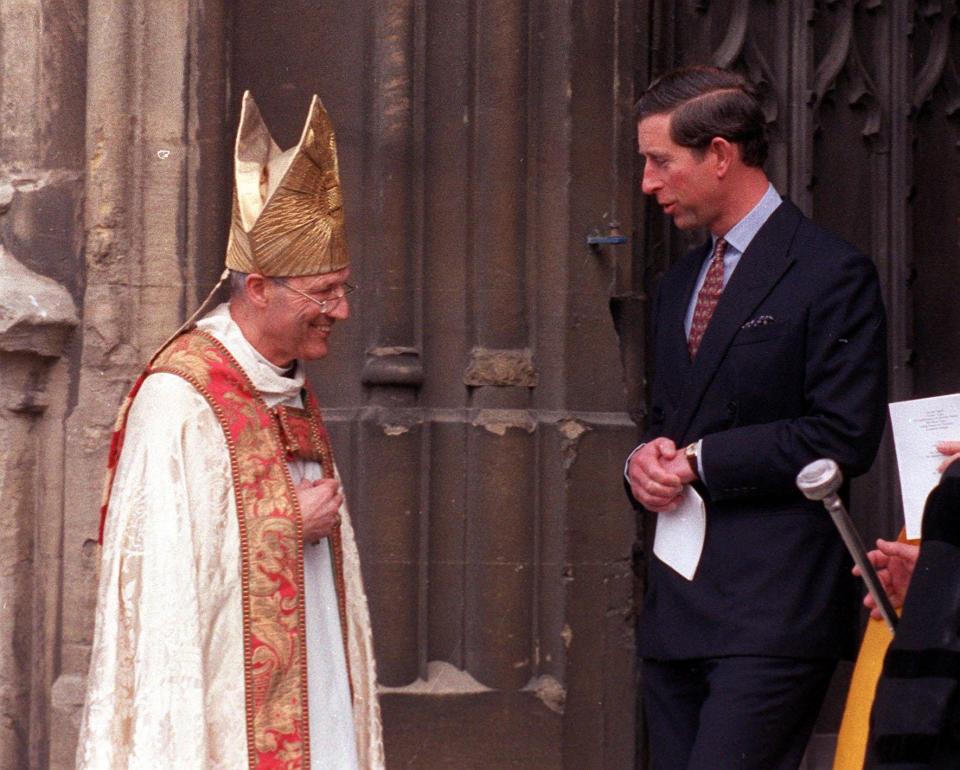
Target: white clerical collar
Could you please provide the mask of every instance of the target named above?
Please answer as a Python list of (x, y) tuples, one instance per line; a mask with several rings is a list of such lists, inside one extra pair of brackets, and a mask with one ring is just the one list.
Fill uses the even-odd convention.
[(197, 322), (196, 327), (212, 335), (227, 348), (240, 365), (269, 406), (299, 397), (305, 381), (305, 372), (301, 362), (297, 361), (292, 374), (287, 368), (277, 366), (264, 357), (247, 339), (231, 316), (228, 303), (223, 303)]

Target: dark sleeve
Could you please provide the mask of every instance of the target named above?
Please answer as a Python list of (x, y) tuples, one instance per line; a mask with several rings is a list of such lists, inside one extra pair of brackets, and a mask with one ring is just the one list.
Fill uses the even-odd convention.
[(794, 491), (795, 476), (808, 462), (822, 457), (836, 460), (848, 477), (866, 472), (873, 460), (884, 428), (886, 405), (886, 344), (885, 317), (875, 268), (868, 258), (856, 253), (838, 254), (834, 273), (815, 277), (824, 283), (809, 307), (805, 337), (806, 349), (796, 353), (804, 356), (804, 414), (794, 418), (738, 427), (705, 436), (702, 447), (704, 474), (713, 499)]
[(955, 461), (946, 468), (938, 485), (930, 492), (925, 505), (922, 526), (922, 541), (939, 540), (960, 548), (960, 461)]
[(946, 470), (940, 482), (928, 496), (923, 516), (923, 537), (918, 558), (895, 637), (885, 658), (883, 672), (878, 682), (871, 720), (871, 742), (880, 764), (895, 764), (899, 767), (952, 768), (960, 766), (960, 640), (956, 631), (960, 626), (960, 463), (954, 462)]

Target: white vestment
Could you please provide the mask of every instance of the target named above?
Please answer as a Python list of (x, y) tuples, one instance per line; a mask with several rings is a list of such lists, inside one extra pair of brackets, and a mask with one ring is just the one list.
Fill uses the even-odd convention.
[[(248, 767), (239, 530), (229, 454), (220, 422), (206, 400), (186, 379), (161, 371), (146, 378), (130, 409), (106, 519), (91, 664), (77, 756), (78, 769), (111, 768), (238, 770)], [(351, 770), (383, 767), (383, 751), (367, 607), (349, 515), (345, 505), (340, 511), (354, 703), (351, 697), (329, 541), (304, 547), (310, 770)], [(291, 377), (261, 356), (245, 338), (223, 304), (196, 325), (220, 340), (242, 367), (269, 408), (280, 404), (302, 407), (303, 365)], [(295, 460), (288, 463), (294, 484), (323, 476), (318, 462)]]

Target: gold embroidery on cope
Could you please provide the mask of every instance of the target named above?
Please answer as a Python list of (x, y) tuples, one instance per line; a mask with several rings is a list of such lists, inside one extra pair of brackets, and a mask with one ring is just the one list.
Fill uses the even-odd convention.
[[(309, 766), (304, 595), (301, 518), (296, 494), (287, 466), (286, 450), (278, 425), (239, 366), (217, 340), (202, 332), (194, 331), (180, 336), (157, 357), (151, 371), (166, 371), (187, 378), (210, 403), (222, 425), (229, 446), (241, 535), (247, 718), (251, 768), (265, 767), (301, 768)], [(336, 575), (338, 585), (342, 585), (342, 575)]]

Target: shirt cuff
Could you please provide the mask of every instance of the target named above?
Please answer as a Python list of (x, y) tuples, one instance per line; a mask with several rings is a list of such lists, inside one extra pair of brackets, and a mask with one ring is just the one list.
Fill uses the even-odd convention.
[(635, 447), (631, 452), (626, 459), (623, 472), (624, 478), (629, 485), (630, 481), (628, 474), (628, 470), (630, 461), (633, 456), (644, 446), (646, 442), (644, 442)]
[(703, 445), (703, 439), (699, 439), (696, 443), (697, 466), (698, 476), (701, 483), (706, 485), (706, 481), (704, 473), (702, 449)]

